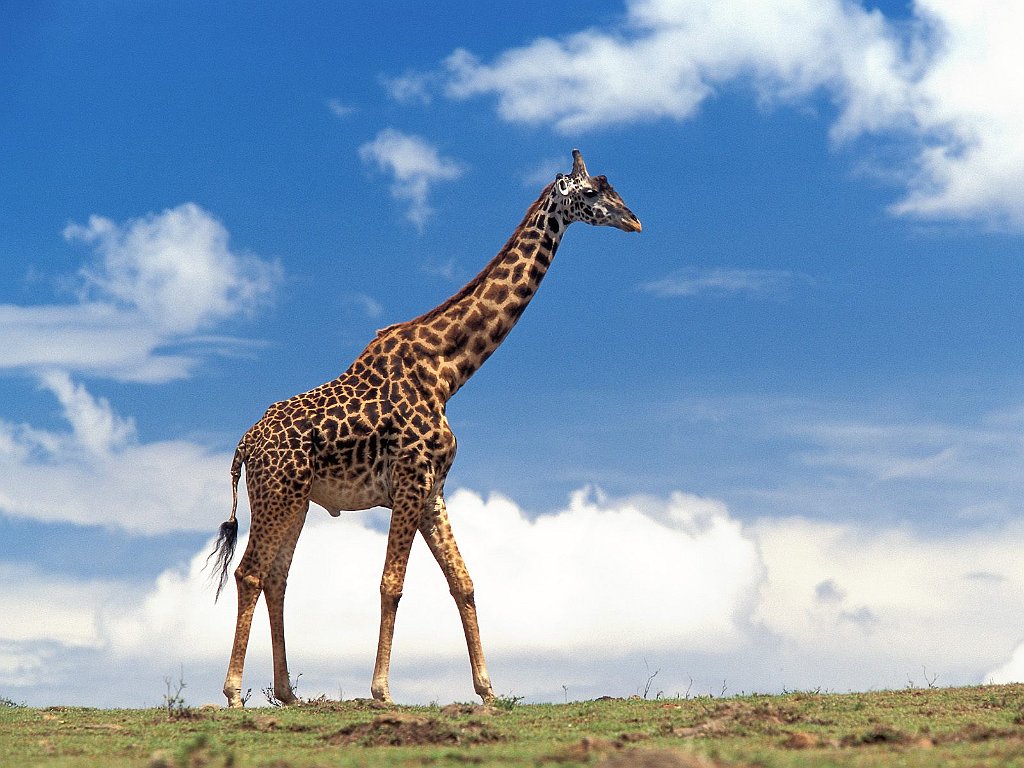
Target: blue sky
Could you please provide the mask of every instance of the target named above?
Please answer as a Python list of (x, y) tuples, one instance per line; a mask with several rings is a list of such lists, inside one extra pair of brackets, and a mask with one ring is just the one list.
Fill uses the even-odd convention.
[[(10, 12), (0, 31), (0, 521), (1, 695), (32, 703), (159, 704), (163, 677), (183, 670), (196, 697), (217, 701), (234, 617), (231, 597), (214, 606), (200, 566), (231, 501), (227, 470), (235, 441), (269, 404), (340, 374), (378, 328), (419, 314), (458, 290), (502, 245), (536, 195), (580, 147), (592, 173), (605, 174), (645, 225), (640, 236), (574, 226), (535, 301), (503, 346), (448, 406), (461, 448), (447, 486), (457, 533), (475, 580), (495, 689), (538, 700), (632, 693), (655, 665), (667, 690), (760, 690), (902, 686), (926, 669), (948, 685), (1024, 676), (1024, 626), (1007, 607), (1024, 599), (1020, 552), (1024, 407), (1024, 238), (1024, 104), (1010, 72), (1020, 71), (1021, 12), (1008, 3), (633, 0), (593, 8), (538, 2), (501, 9), (459, 2), (441, 18), (421, 3), (329, 9), (304, 4), (255, 9), (195, 3), (31, 3)], [(378, 511), (331, 520), (313, 510), (295, 560), (288, 606), (291, 666), (309, 693), (365, 695), (371, 670), (385, 517)], [(472, 693), (454, 606), (424, 550), (416, 550), (399, 621), (392, 691), (400, 701), (468, 699)], [(255, 626), (245, 686), (270, 684), (265, 627)]]

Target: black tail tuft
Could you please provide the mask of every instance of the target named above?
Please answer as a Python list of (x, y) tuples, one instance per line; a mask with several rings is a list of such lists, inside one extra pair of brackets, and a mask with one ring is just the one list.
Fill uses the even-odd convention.
[(214, 558), (214, 567), (210, 579), (217, 578), (218, 582), (215, 598), (216, 602), (227, 581), (229, 568), (234, 555), (237, 540), (238, 526), (237, 520), (233, 517), (220, 526), (218, 537), (213, 550), (207, 559), (207, 566)]

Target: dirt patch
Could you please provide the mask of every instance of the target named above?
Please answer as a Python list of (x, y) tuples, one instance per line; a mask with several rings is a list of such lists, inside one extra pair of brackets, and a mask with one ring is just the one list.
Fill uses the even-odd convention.
[(724, 702), (709, 708), (704, 720), (691, 725), (668, 724), (664, 729), (665, 734), (682, 738), (712, 738), (726, 736), (742, 736), (754, 733), (769, 735), (787, 735), (791, 732), (788, 727), (796, 724), (809, 725), (830, 725), (830, 721), (807, 718), (806, 713), (798, 708), (769, 701), (752, 702)]
[(614, 739), (607, 739), (591, 737), (585, 737), (554, 754), (547, 755), (545, 759), (556, 762), (586, 762), (596, 757), (606, 756), (621, 751), (626, 747), (649, 738), (649, 734), (639, 733), (624, 733)]
[(356, 745), (371, 746), (468, 745), (500, 741), (504, 737), (481, 722), (473, 720), (461, 723), (454, 723), (434, 718), (398, 713), (390, 713), (379, 716), (370, 722), (350, 725), (328, 736), (327, 741), (334, 746)]
[(311, 730), (311, 726), (300, 723), (283, 723), (279, 718), (272, 716), (256, 716), (254, 717), (245, 717), (239, 722), (238, 727), (244, 730), (251, 730), (261, 732), (271, 732), (279, 730), (291, 732), (303, 732)]
[(712, 737), (724, 735), (729, 730), (730, 722), (724, 718), (716, 718), (701, 722), (692, 726), (676, 726), (667, 728), (667, 733), (673, 736), (684, 738)]
[(499, 710), (493, 706), (468, 703), (452, 703), (441, 708), (440, 713), (449, 717), (468, 716), (491, 716), (497, 714)]
[(365, 698), (355, 698), (347, 700), (330, 699), (325, 694), (313, 699), (300, 699), (294, 706), (300, 708), (328, 712), (345, 712), (375, 710), (391, 710), (393, 705), (377, 700)]
[(911, 744), (916, 741), (916, 737), (893, 728), (885, 726), (880, 726), (859, 734), (853, 734), (843, 737), (838, 744), (843, 747), (852, 747), (878, 745), (894, 745), (899, 746)]
[(783, 748), (797, 750), (818, 748), (823, 745), (821, 738), (815, 734), (802, 731), (796, 731), (789, 734), (782, 744)]

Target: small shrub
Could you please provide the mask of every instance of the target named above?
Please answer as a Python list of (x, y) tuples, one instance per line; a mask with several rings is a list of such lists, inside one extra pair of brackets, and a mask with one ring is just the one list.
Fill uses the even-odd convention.
[(183, 678), (183, 668), (182, 668), (177, 683), (172, 683), (172, 678), (168, 677), (164, 678), (166, 689), (164, 696), (164, 702), (166, 711), (169, 719), (174, 720), (190, 718), (194, 716), (194, 712), (192, 708), (187, 705), (182, 692), (187, 686)]
[(515, 696), (511, 694), (505, 695), (497, 696), (489, 703), (496, 708), (509, 711), (520, 705), (525, 698), (524, 696)]
[[(273, 686), (269, 686), (262, 689), (265, 698), (269, 705), (273, 707), (281, 707), (285, 706), (284, 702), (278, 699), (274, 690)], [(303, 673), (299, 673), (294, 680), (290, 680), (289, 683), (292, 694), (296, 696), (297, 703), (302, 703), (301, 699), (298, 695), (298, 681)], [(247, 695), (246, 701), (249, 699)]]

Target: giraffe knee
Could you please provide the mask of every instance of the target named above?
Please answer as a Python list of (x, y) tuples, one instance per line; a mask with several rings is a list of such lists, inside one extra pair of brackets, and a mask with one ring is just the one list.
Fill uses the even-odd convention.
[(473, 605), (475, 591), (474, 584), (469, 574), (465, 573), (454, 575), (450, 582), (450, 591), (453, 597), (459, 600), (464, 600)]
[(253, 589), (259, 590), (262, 586), (262, 580), (255, 574), (246, 570), (240, 565), (234, 572), (236, 584), (240, 591), (244, 588), (248, 590)]
[(468, 588), (461, 587), (459, 588), (452, 587), (451, 593), (456, 602), (470, 606), (475, 608), (475, 591), (472, 582), (469, 581)]
[(382, 602), (396, 608), (403, 595), (403, 591), (399, 588), (397, 590), (393, 587), (385, 584), (381, 584), (380, 591)]

